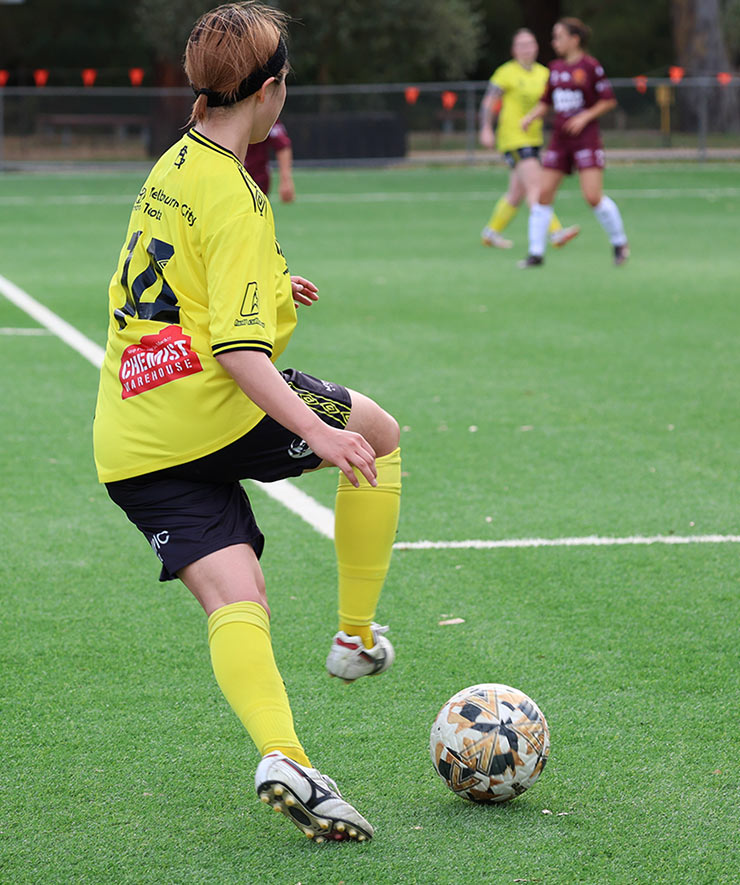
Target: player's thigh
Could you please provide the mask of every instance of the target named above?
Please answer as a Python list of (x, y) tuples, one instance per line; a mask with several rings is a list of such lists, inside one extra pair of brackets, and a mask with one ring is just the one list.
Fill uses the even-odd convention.
[(540, 196), (542, 176), (542, 168), (539, 160), (534, 157), (528, 157), (520, 161), (517, 166), (517, 169), (521, 183), (526, 195), (527, 201), (530, 206), (539, 201)]
[(564, 176), (564, 172), (557, 169), (547, 168), (543, 168), (541, 173), (540, 194), (539, 200), (541, 204), (548, 205), (552, 203)]
[(518, 207), (521, 203), (525, 196), (525, 189), (518, 171), (518, 163), (510, 172), (508, 189), (506, 199), (511, 206)]
[(352, 409), (346, 429), (359, 433), (369, 442), (378, 457), (388, 454), (398, 447), (400, 440), (400, 429), (396, 420), (372, 399), (354, 390), (349, 390), (352, 401)]
[(603, 193), (603, 169), (596, 167), (592, 167), (579, 170), (579, 177), (581, 190), (585, 200), (594, 208), (601, 200)]
[[(361, 434), (370, 444), (378, 458), (391, 453), (398, 447), (400, 440), (400, 429), (396, 420), (373, 400), (365, 395), (349, 389), (352, 403), (350, 417), (345, 429)], [(325, 460), (319, 464), (317, 469), (334, 466)]]
[(270, 611), (267, 603), (264, 577), (254, 549), (248, 544), (237, 544), (217, 550), (189, 564), (178, 571), (178, 576), (193, 594), (208, 615), (217, 609), (233, 603), (247, 601), (255, 602), (263, 606), (269, 615)]

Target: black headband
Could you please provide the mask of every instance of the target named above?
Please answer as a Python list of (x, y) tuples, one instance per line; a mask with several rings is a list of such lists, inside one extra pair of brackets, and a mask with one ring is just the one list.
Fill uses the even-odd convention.
[(263, 67), (254, 71), (241, 82), (235, 94), (231, 96), (211, 90), (207, 88), (193, 89), (196, 96), (207, 95), (207, 107), (216, 107), (230, 105), (243, 100), (258, 91), (269, 78), (278, 76), (285, 66), (287, 59), (287, 47), (281, 35), (276, 50)]

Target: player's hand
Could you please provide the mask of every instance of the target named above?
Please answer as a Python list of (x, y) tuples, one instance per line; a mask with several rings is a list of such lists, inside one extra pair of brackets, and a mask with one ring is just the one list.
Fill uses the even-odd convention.
[(363, 436), (355, 432), (337, 429), (322, 424), (320, 429), (306, 437), (306, 441), (313, 451), (323, 460), (337, 466), (355, 487), (359, 487), (359, 481), (354, 472), (353, 467), (361, 473), (371, 486), (377, 486), (377, 472), (375, 462), (375, 452)]
[(583, 112), (579, 112), (564, 122), (563, 129), (568, 135), (576, 136), (580, 134), (589, 121), (589, 117), (587, 113)]
[(491, 126), (484, 126), (480, 128), (479, 137), (479, 141), (482, 146), (491, 149), (495, 147), (495, 134)]
[(301, 304), (309, 306), (319, 299), (318, 288), (310, 281), (300, 276), (291, 276), (292, 295), (294, 302), (297, 306)]
[(521, 119), (520, 124), (522, 131), (526, 131), (532, 123), (533, 121), (532, 117), (528, 114)]
[(292, 178), (287, 179), (281, 179), (279, 186), (279, 195), (282, 202), (287, 203), (293, 202), (296, 196), (294, 184)]

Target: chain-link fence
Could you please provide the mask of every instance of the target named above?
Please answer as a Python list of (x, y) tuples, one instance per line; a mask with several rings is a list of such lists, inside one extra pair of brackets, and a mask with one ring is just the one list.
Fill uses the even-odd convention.
[[(295, 161), (298, 165), (405, 162), (491, 162), (492, 154), (477, 145), (478, 107), (487, 84), (483, 81), (415, 84), (379, 84), (326, 87), (295, 86), (289, 89), (289, 99), (282, 117), (293, 141)], [(0, 168), (20, 168), (29, 163), (144, 161), (159, 154), (185, 130), (193, 94), (184, 88), (100, 88), (0, 87)], [(604, 142), (611, 155), (633, 158), (658, 156), (667, 151), (700, 160), (712, 157), (740, 158), (740, 77), (693, 77), (676, 84), (668, 78), (612, 79), (619, 106), (601, 120)]]

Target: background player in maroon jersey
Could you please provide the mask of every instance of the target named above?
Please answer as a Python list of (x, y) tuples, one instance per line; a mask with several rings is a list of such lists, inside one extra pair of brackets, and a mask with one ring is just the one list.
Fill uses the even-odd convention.
[(534, 267), (543, 263), (548, 228), (553, 212), (552, 203), (564, 176), (577, 169), (583, 195), (607, 234), (613, 247), (615, 265), (623, 264), (629, 256), (629, 249), (619, 209), (611, 198), (603, 194), (604, 152), (597, 119), (616, 106), (616, 99), (600, 63), (583, 50), (591, 30), (577, 18), (562, 18), (553, 28), (552, 45), (559, 59), (550, 63), (550, 75), (546, 89), (540, 101), (522, 120), (521, 125), (526, 130), (533, 121), (546, 113), (552, 105), (555, 112), (551, 139), (542, 161), (543, 168), (540, 199), (531, 209), (529, 223), (529, 253), (519, 267)]
[(263, 193), (268, 195), (270, 187), (270, 175), (269, 162), (270, 154), (274, 153), (277, 161), (279, 178), (278, 190), (281, 202), (292, 202), (295, 198), (295, 189), (292, 176), (292, 143), (284, 126), (281, 122), (277, 121), (264, 141), (250, 145), (245, 160), (245, 167)]

